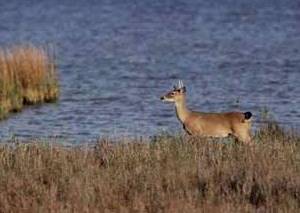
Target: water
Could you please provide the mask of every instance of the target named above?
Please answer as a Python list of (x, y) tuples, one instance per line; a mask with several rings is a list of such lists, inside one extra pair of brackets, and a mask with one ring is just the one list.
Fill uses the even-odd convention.
[(271, 117), (275, 118), (281, 125), (291, 128), (300, 128), (300, 26), (300, 2), (296, 0), (281, 1), (271, 0), (238, 1), (230, 0), (199, 1), (195, 0), (164, 0), (76, 1), (4, 1), (0, 0), (0, 46), (7, 46), (31, 42), (30, 43), (55, 46), (60, 74), (61, 96), (58, 103), (26, 108), (22, 113), (12, 115), (8, 120), (0, 122), (0, 138), (19, 137), (57, 137), (73, 141), (82, 142), (105, 136), (126, 136), (153, 135), (164, 130), (173, 132), (180, 131), (181, 127), (175, 116), (173, 106), (161, 103), (159, 97), (166, 92), (181, 78), (187, 86), (188, 104), (192, 109), (204, 111), (251, 110), (255, 116), (255, 125), (261, 120), (261, 111), (267, 108)]

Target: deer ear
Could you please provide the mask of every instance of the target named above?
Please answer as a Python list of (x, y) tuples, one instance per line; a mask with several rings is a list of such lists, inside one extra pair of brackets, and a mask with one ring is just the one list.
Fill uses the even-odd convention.
[(181, 89), (181, 92), (184, 93), (186, 92), (186, 87), (184, 85)]

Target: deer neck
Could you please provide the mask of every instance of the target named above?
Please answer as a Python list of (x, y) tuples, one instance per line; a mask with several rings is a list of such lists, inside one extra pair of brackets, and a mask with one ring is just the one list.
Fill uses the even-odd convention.
[(175, 106), (177, 118), (182, 122), (180, 123), (184, 123), (186, 120), (189, 114), (189, 110), (187, 109), (186, 104), (185, 98), (183, 98), (182, 101), (175, 102)]

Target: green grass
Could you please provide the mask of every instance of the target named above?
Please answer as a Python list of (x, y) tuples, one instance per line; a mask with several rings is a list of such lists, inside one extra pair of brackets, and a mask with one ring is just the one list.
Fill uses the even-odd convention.
[(68, 148), (54, 143), (34, 142), (25, 144), (19, 143), (4, 145), (0, 147), (0, 212), (156, 212), (252, 212), (256, 211), (281, 212), (300, 212), (300, 135), (282, 130), (277, 125), (273, 124), (265, 127), (255, 134), (255, 145), (251, 146), (241, 144), (229, 143), (225, 144), (217, 140), (165, 135), (143, 140), (130, 140), (112, 141), (108, 139), (102, 139), (93, 147), (74, 147)]

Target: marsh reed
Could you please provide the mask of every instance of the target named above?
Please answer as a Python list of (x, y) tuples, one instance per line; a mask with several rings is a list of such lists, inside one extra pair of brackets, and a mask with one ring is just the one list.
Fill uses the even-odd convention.
[(46, 102), (50, 102), (55, 100), (58, 98), (59, 92), (57, 74), (54, 58), (54, 54), (52, 54), (44, 48), (37, 47), (30, 45), (20, 46), (7, 49), (0, 49), (0, 119), (6, 117), (9, 112), (13, 112), (20, 111), (24, 105), (28, 105)]
[(147, 139), (113, 141), (109, 139), (101, 139), (95, 145), (87, 147), (82, 146), (68, 148), (54, 143), (48, 143), (37, 141), (26, 144), (16, 143), (0, 146), (0, 212), (154, 212), (263, 212), (300, 212), (300, 139), (299, 135), (282, 130), (275, 125), (268, 125), (256, 133), (254, 146), (250, 146), (231, 142), (223, 143), (218, 140), (194, 138), (188, 138), (181, 136), (162, 135)]

